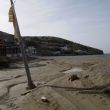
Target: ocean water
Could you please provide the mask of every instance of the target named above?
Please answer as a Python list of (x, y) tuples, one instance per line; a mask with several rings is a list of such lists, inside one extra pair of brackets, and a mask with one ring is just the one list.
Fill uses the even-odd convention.
[(105, 53), (104, 56), (110, 56), (110, 53)]

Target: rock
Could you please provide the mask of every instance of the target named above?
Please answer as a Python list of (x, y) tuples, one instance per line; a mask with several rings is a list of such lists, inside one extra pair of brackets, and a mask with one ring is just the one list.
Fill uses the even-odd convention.
[(85, 77), (84, 75), (84, 78), (88, 78), (89, 76), (90, 75), (86, 75)]
[(42, 103), (43, 102), (49, 103), (49, 100), (44, 96), (42, 96), (41, 99)]
[(70, 76), (68, 80), (72, 81), (81, 79), (76, 75), (71, 75), (73, 76)]
[(108, 87), (104, 89), (103, 92), (108, 95), (110, 95), (110, 87)]

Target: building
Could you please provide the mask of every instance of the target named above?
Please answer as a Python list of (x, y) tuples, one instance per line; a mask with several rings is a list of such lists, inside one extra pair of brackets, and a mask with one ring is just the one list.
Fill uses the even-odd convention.
[(33, 46), (29, 46), (25, 49), (26, 55), (30, 56), (34, 56), (37, 55), (37, 51), (35, 47)]
[(0, 56), (6, 56), (6, 48), (3, 40), (0, 38)]
[(7, 56), (11, 57), (12, 56), (16, 56), (19, 52), (20, 54), (20, 49), (19, 45), (16, 44), (14, 40), (7, 38), (9, 37), (3, 38), (5, 37), (0, 37), (0, 56)]
[(20, 50), (19, 44), (18, 46), (15, 42), (5, 42), (6, 52), (6, 56), (10, 57), (13, 56), (17, 56), (18, 53), (21, 53)]

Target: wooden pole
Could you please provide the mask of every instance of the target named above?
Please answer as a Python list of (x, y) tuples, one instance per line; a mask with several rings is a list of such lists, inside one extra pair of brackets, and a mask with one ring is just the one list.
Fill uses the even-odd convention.
[(24, 46), (23, 39), (22, 39), (19, 27), (16, 14), (13, 1), (11, 0), (10, 1), (12, 6), (15, 22), (14, 20), (15, 24), (15, 30), (17, 33), (19, 39), (19, 43), (22, 55), (24, 63), (26, 73), (28, 82), (28, 87), (26, 88), (31, 89), (36, 88), (36, 87), (32, 80), (29, 67), (27, 61), (27, 55), (26, 57)]

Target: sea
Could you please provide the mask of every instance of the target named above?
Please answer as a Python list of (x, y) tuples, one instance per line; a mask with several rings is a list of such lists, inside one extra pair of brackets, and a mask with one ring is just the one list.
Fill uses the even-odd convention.
[(104, 56), (110, 56), (110, 53), (105, 53)]

